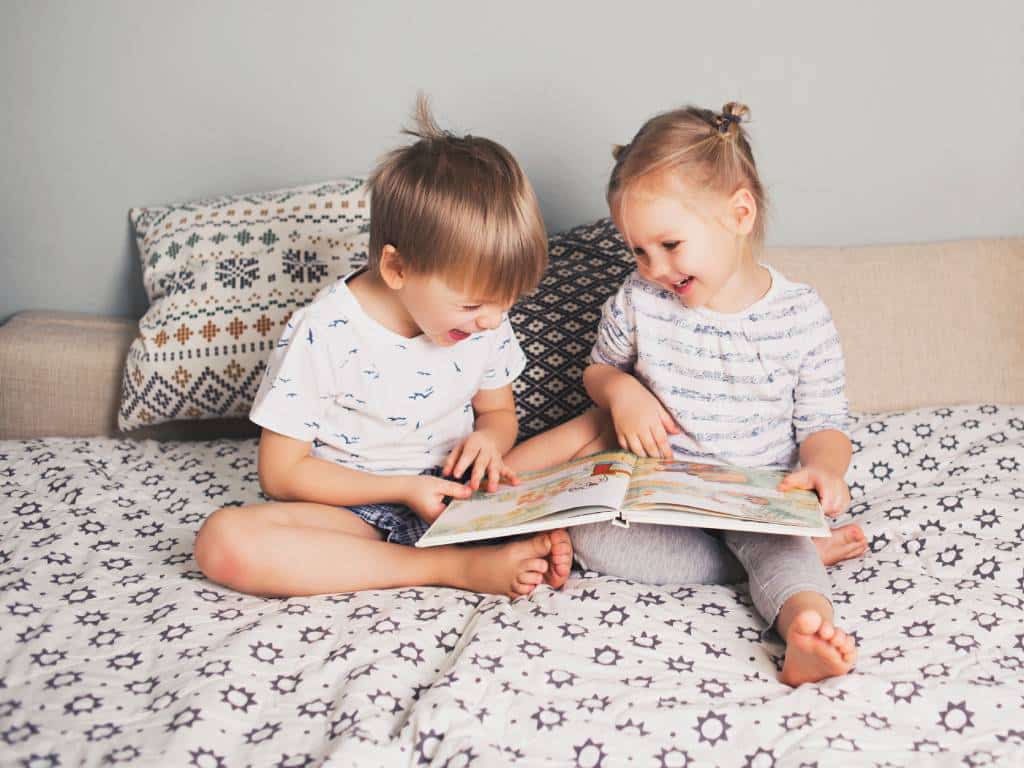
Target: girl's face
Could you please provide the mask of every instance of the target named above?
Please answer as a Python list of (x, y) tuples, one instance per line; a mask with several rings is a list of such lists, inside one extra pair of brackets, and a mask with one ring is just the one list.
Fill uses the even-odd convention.
[(742, 190), (729, 199), (711, 192), (691, 192), (682, 181), (669, 173), (637, 179), (623, 192), (613, 213), (616, 225), (635, 255), (639, 272), (643, 278), (672, 292), (687, 306), (693, 308), (704, 306), (717, 311), (733, 312), (743, 310), (764, 293), (757, 288), (759, 267), (754, 263), (748, 237), (756, 211), (748, 191)]

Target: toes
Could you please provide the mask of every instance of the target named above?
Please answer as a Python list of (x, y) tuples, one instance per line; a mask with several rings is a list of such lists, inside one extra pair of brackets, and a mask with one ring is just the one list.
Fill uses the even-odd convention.
[(535, 588), (535, 585), (528, 584), (524, 584), (518, 581), (517, 581), (512, 585), (511, 594), (512, 597), (529, 595)]
[(831, 641), (837, 631), (833, 624), (827, 620), (823, 620), (817, 632), (817, 635), (824, 640)]
[(527, 572), (537, 572), (539, 575), (547, 572), (550, 565), (546, 559), (541, 559), (535, 558), (527, 561), (523, 564), (523, 570)]
[(823, 622), (822, 618), (816, 611), (808, 610), (803, 610), (793, 620), (791, 627), (801, 634), (810, 635), (816, 633), (820, 628)]
[(537, 586), (543, 580), (543, 576), (539, 573), (530, 571), (528, 572), (522, 573), (517, 576), (517, 584), (527, 585), (531, 587)]

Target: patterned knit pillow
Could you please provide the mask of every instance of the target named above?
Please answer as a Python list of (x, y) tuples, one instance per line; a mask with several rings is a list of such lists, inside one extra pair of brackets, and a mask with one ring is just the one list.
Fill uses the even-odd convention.
[(550, 264), (538, 290), (515, 305), (510, 313), (510, 318), (528, 360), (527, 367), (514, 385), (520, 425), (520, 440), (557, 425), (586, 410), (592, 405), (582, 385), (582, 374), (594, 341), (603, 303), (619, 286), (634, 267), (634, 262), (611, 221), (604, 219), (551, 237), (549, 244)]
[(131, 345), (125, 367), (118, 421), (121, 430), (176, 420), (247, 415), (269, 355), (292, 311), (308, 303), (320, 288), (366, 262), (368, 237), (369, 203), (363, 178), (351, 178), (255, 195), (231, 196), (172, 206), (132, 209), (130, 213), (142, 260), (144, 285), (151, 304), (139, 324), (139, 335)]

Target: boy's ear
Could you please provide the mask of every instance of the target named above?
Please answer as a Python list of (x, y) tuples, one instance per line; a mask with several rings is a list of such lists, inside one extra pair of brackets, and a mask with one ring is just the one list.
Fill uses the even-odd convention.
[(728, 223), (736, 234), (746, 236), (752, 232), (759, 212), (757, 208), (757, 204), (751, 192), (746, 187), (742, 187), (731, 196), (729, 203)]
[(407, 272), (402, 261), (400, 254), (394, 246), (387, 244), (382, 249), (379, 264), (379, 271), (382, 278), (387, 285), (394, 290), (400, 289), (404, 283), (407, 276)]

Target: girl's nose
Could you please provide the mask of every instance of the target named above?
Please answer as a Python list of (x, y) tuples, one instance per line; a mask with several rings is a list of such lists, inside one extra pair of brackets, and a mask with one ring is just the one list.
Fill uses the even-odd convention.
[(665, 275), (670, 271), (670, 267), (666, 260), (658, 258), (653, 258), (648, 261), (646, 270), (650, 276), (655, 279), (659, 279)]

